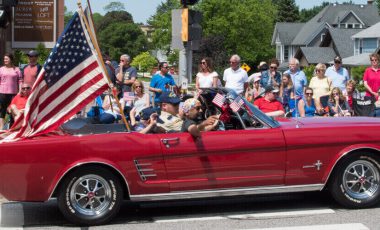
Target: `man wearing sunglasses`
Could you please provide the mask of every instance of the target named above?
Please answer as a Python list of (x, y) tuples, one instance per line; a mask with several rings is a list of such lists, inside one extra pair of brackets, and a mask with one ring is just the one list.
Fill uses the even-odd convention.
[(346, 68), (342, 67), (342, 60), (340, 56), (336, 56), (334, 59), (334, 65), (327, 68), (325, 74), (332, 82), (332, 87), (338, 87), (343, 91), (345, 90), (346, 84), (349, 79), (350, 79), (349, 74)]
[(185, 119), (182, 126), (182, 131), (184, 132), (188, 132), (195, 138), (197, 138), (201, 136), (201, 131), (209, 131), (215, 129), (218, 123), (218, 119), (216, 115), (213, 115), (207, 118), (206, 120), (202, 121), (202, 109), (200, 101), (194, 98), (189, 98), (191, 99), (188, 99), (184, 102), (182, 107), (184, 114)]
[(122, 93), (127, 92), (131, 92), (131, 87), (132, 85), (135, 81), (137, 77), (137, 71), (135, 67), (130, 66), (131, 59), (129, 55), (125, 54), (122, 54), (120, 58), (120, 63), (118, 69), (117, 67), (115, 71), (116, 77), (116, 83), (121, 87), (122, 91)]
[(16, 119), (21, 116), (21, 115), (24, 111), (26, 103), (31, 91), (31, 85), (28, 83), (22, 83), (21, 87), (21, 91), (12, 99), (11, 103), (8, 107), (7, 109), (9, 113), (11, 113), (12, 116), (14, 120), (18, 120)]
[(177, 91), (177, 88), (174, 80), (172, 76), (168, 73), (169, 71), (169, 67), (167, 62), (161, 62), (159, 65), (159, 72), (158, 72), (152, 77), (149, 88), (149, 91), (155, 93), (154, 101), (154, 105), (157, 106), (161, 103), (160, 97), (163, 92), (173, 92)]

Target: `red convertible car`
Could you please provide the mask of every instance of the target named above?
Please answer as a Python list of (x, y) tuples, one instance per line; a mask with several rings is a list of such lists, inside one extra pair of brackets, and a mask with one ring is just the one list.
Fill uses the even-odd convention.
[(225, 117), (220, 123), (218, 130), (203, 132), (201, 138), (195, 139), (188, 133), (142, 134), (135, 132), (125, 132), (120, 124), (108, 125), (86, 124), (76, 129), (64, 127), (65, 135), (41, 137), (17, 142), (0, 144), (0, 192), (7, 200), (20, 201), (42, 202), (56, 197), (61, 211), (68, 220), (79, 225), (95, 225), (107, 223), (117, 214), (123, 200), (140, 201), (148, 201), (278, 193), (328, 190), (338, 203), (346, 207), (355, 208), (365, 208), (378, 204), (380, 196), (380, 119), (355, 117), (349, 118), (333, 118), (273, 119), (268, 117), (247, 101), (236, 113), (229, 108), (220, 109), (211, 102), (217, 93), (225, 96), (227, 106), (238, 96), (227, 89), (210, 89), (204, 91), (200, 96), (205, 117), (211, 114), (221, 114)]

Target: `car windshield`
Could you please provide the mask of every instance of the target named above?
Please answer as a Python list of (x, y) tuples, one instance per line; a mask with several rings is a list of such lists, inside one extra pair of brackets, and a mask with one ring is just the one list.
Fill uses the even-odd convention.
[[(268, 116), (264, 113), (261, 111), (255, 106), (249, 102), (243, 97), (242, 98), (250, 111), (257, 119), (272, 127), (278, 127), (280, 126), (279, 122)], [(233, 92), (232, 90), (228, 92), (228, 96), (227, 96), (232, 102), (237, 96), (238, 98), (238, 94), (234, 91)]]

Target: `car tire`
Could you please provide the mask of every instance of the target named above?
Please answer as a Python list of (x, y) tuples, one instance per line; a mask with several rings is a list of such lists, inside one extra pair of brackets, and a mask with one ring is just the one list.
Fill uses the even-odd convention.
[(348, 158), (347, 158), (340, 162), (333, 174), (329, 186), (330, 192), (336, 201), (342, 205), (349, 208), (367, 208), (376, 205), (380, 199), (380, 167), (378, 157), (365, 154), (359, 154)]
[(123, 192), (120, 182), (116, 176), (106, 169), (98, 167), (87, 167), (76, 170), (68, 175), (61, 184), (58, 197), (58, 206), (63, 215), (71, 222), (75, 224), (88, 226), (91, 225), (100, 225), (109, 222), (119, 211), (123, 198)]

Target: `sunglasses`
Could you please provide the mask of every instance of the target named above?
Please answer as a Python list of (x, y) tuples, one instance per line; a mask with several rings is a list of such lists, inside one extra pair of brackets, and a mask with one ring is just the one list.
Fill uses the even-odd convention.
[(339, 61), (334, 61), (335, 64), (341, 64), (341, 62)]
[(372, 62), (378, 62), (378, 60), (376, 59), (371, 59)]
[(312, 93), (305, 93), (305, 94), (310, 96), (314, 94)]
[(316, 72), (316, 73), (325, 72), (322, 70), (317, 69)]
[(270, 66), (270, 69), (276, 69), (278, 68), (274, 66)]
[(206, 64), (206, 62), (201, 62), (201, 64)]
[(234, 61), (230, 61), (230, 64), (236, 64), (238, 62)]
[(168, 66), (164, 66), (161, 68), (168, 69), (170, 68)]
[(199, 111), (201, 110), (201, 107), (199, 106), (193, 108), (196, 110)]
[(30, 87), (23, 87), (20, 89), (25, 90), (30, 90), (32, 88)]
[(135, 88), (142, 88), (142, 86), (135, 86)]
[(121, 62), (125, 62), (125, 60), (120, 60)]

